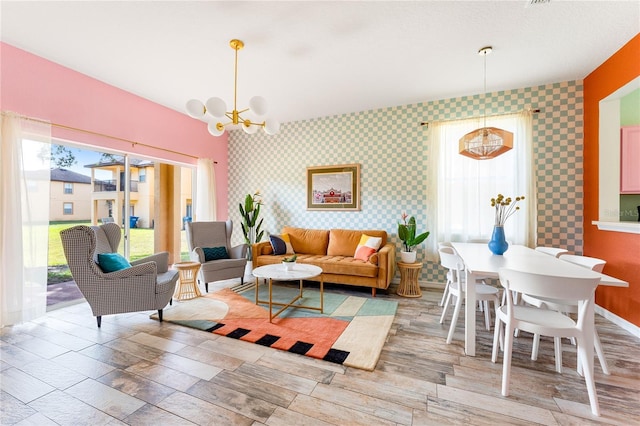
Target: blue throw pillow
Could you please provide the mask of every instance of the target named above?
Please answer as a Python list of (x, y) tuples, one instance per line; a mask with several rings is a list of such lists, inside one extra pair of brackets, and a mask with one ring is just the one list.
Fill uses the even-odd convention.
[(98, 263), (103, 272), (108, 273), (117, 271), (131, 267), (131, 264), (121, 255), (117, 253), (105, 253), (101, 254), (98, 254)]
[(286, 254), (286, 243), (283, 239), (278, 236), (274, 235), (270, 235), (270, 242), (273, 250), (273, 254), (276, 255), (282, 255)]
[(223, 247), (202, 248), (205, 257), (205, 261), (209, 261), (223, 259), (228, 259), (229, 257), (227, 252), (226, 247), (222, 246)]

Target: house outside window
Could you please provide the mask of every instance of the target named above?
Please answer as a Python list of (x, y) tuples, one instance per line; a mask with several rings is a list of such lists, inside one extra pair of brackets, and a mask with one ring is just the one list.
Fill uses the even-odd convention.
[(73, 203), (68, 202), (64, 202), (66, 203), (63, 203), (63, 214), (66, 215), (73, 215)]
[(146, 182), (146, 169), (142, 168), (138, 170), (138, 179), (140, 183)]
[(64, 194), (73, 194), (73, 183), (67, 182), (65, 182), (64, 185)]

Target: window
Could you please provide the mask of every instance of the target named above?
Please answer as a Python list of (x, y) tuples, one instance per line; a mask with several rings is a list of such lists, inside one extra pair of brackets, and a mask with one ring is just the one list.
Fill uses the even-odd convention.
[(140, 183), (146, 182), (146, 169), (144, 168), (140, 168), (138, 172), (138, 179)]
[(64, 194), (73, 194), (73, 184), (68, 182), (66, 182), (63, 184), (64, 188)]
[(73, 215), (73, 203), (68, 202), (64, 202), (66, 203), (63, 203), (63, 214), (66, 215)]
[(495, 211), (490, 205), (490, 200), (500, 193), (507, 197), (525, 196), (525, 202), (520, 204), (520, 212), (509, 219), (505, 228), (507, 239), (516, 244), (534, 245), (536, 232), (535, 221), (536, 201), (532, 169), (530, 113), (525, 113), (486, 118), (486, 127), (498, 127), (514, 133), (514, 148), (494, 159), (478, 160), (468, 158), (459, 154), (458, 141), (463, 135), (485, 125), (482, 119), (464, 120), (434, 123), (430, 135), (429, 169), (431, 170), (429, 196), (437, 201), (434, 213), (436, 234), (433, 243), (441, 241), (467, 241), (471, 239), (489, 239), (493, 230)]

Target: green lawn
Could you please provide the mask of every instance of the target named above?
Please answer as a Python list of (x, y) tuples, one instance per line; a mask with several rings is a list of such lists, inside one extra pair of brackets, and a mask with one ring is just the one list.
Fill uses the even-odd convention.
[[(66, 261), (60, 237), (60, 231), (78, 225), (90, 225), (90, 222), (50, 222), (49, 230), (48, 265), (49, 267), (48, 284), (71, 280), (71, 275), (66, 265)], [(130, 260), (135, 260), (153, 254), (154, 250), (154, 229), (132, 228), (131, 233)], [(185, 231), (181, 231), (181, 246), (182, 248), (181, 257), (184, 261), (188, 259)], [(121, 239), (119, 251), (123, 255), (124, 246)]]

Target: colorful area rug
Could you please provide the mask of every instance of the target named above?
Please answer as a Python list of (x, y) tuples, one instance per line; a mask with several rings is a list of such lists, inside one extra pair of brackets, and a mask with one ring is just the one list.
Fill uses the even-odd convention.
[[(163, 310), (163, 320), (173, 323), (206, 331), (266, 346), (365, 370), (374, 370), (397, 310), (397, 302), (378, 299), (335, 294), (324, 291), (324, 314), (313, 310), (288, 308), (270, 323), (268, 305), (256, 305), (254, 289), (246, 290), (239, 294), (229, 289), (225, 289), (197, 298), (184, 301), (177, 301)], [(273, 285), (273, 301), (288, 302), (297, 294), (298, 288)], [(312, 306), (320, 306), (319, 290), (305, 289), (303, 298), (295, 303)], [(267, 286), (260, 286), (260, 300), (268, 299)], [(157, 320), (157, 313), (150, 316)], [(279, 309), (274, 306), (274, 313)]]

